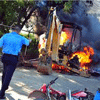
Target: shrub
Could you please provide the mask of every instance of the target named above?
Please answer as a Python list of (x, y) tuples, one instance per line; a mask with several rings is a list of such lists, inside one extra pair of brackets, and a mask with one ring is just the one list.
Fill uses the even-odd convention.
[(28, 47), (27, 48), (26, 54), (25, 56), (25, 51), (26, 47), (25, 44), (22, 48), (22, 55), (26, 57), (25, 59), (33, 59), (38, 57), (38, 43), (39, 41), (35, 39), (34, 34), (31, 33), (29, 37), (29, 34), (20, 34), (23, 36), (27, 38), (28, 40), (28, 36), (31, 40), (32, 38), (32, 41)]

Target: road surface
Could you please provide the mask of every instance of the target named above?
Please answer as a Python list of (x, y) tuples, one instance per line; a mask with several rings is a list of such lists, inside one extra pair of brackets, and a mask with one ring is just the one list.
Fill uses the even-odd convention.
[[(54, 72), (50, 75), (43, 75), (37, 72), (36, 69), (32, 68), (33, 69), (28, 69), (21, 67), (23, 68), (17, 68), (14, 74), (11, 82), (10, 85), (9, 89), (6, 91), (6, 95), (7, 99), (5, 100), (30, 100), (26, 97), (28, 97), (28, 95), (32, 90), (40, 88), (40, 87), (43, 83), (47, 83), (51, 81), (49, 80), (55, 79), (53, 78), (59, 77), (55, 84), (51, 86), (54, 88), (58, 90), (63, 92), (67, 92), (68, 90), (69, 89), (74, 90), (79, 89), (84, 90), (82, 89), (86, 88), (91, 92), (95, 94), (98, 87), (100, 87), (100, 82), (99, 78), (95, 77), (86, 78), (84, 77), (72, 75), (63, 74)], [(0, 79), (2, 75), (2, 74), (1, 72), (0, 75)], [(1, 83), (0, 81), (0, 85), (1, 87)], [(0, 80), (1, 82), (1, 78)]]

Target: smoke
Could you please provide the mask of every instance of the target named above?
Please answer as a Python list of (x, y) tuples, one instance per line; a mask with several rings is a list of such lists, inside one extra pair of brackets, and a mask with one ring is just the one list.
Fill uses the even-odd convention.
[[(73, 13), (69, 14), (65, 12), (62, 11), (64, 10), (57, 11), (58, 18), (62, 21), (66, 22), (70, 22), (75, 23), (80, 26), (82, 27), (82, 40), (83, 42), (81, 43), (87, 44), (91, 46), (96, 50), (100, 51), (100, 46), (99, 48), (100, 40), (100, 24), (99, 20), (95, 17), (87, 13), (90, 9), (90, 8), (85, 5), (83, 1), (79, 1), (81, 2), (74, 2), (73, 5), (72, 12)], [(46, 14), (48, 13), (43, 14), (43, 12), (42, 12), (45, 6), (46, 8), (47, 4), (46, 0), (40, 0), (40, 3), (39, 1), (37, 5), (40, 9), (41, 15), (44, 17), (42, 18), (46, 18), (44, 16), (48, 15)]]
[(94, 48), (100, 50), (100, 48), (98, 48), (97, 43), (100, 43), (100, 24), (99, 20), (95, 17), (91, 15), (87, 14), (87, 11), (90, 9), (87, 9), (83, 2), (78, 2), (80, 3), (74, 3), (73, 6), (72, 12), (73, 13), (69, 14), (62, 11), (63, 10), (57, 11), (57, 14), (60, 20), (66, 22), (70, 22), (75, 23), (82, 27), (82, 41), (88, 44)]

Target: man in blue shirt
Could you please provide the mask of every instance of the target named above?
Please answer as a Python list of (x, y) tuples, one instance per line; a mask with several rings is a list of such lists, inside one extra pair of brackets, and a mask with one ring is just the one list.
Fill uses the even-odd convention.
[(0, 99), (4, 99), (5, 97), (5, 92), (8, 88), (9, 85), (14, 72), (16, 68), (16, 66), (18, 62), (18, 55), (21, 50), (22, 46), (23, 45), (24, 45), (28, 46), (30, 42), (29, 40), (24, 37), (20, 35), (19, 35), (21, 28), (19, 26), (15, 26), (12, 30), (12, 31), (11, 33), (7, 33), (0, 38), (0, 48), (2, 48), (2, 52), (3, 54), (2, 58), (3, 68), (2, 83), (2, 85), (0, 93)]

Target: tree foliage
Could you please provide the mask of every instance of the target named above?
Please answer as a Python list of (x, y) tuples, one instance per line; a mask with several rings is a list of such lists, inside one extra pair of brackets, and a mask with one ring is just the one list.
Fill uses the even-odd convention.
[(64, 8), (63, 10), (66, 11), (70, 13), (72, 9), (72, 6), (73, 0), (68, 0), (70, 1), (66, 2), (65, 1)]
[[(2, 24), (10, 26), (14, 24), (19, 24), (20, 26), (27, 15), (28, 11), (29, 13), (30, 7), (31, 9), (33, 5), (34, 7), (34, 2), (32, 1), (25, 1), (21, 0), (11, 1), (3, 0), (5, 1), (0, 1), (0, 24)], [(0, 26), (0, 31), (4, 33), (7, 32), (8, 32), (8, 28), (6, 27)]]
[(47, 1), (50, 3), (48, 4), (55, 5), (60, 5), (61, 8), (61, 4), (63, 6), (63, 10), (69, 12), (71, 11), (72, 5), (72, 4), (74, 0), (53, 0), (55, 1), (51, 0)]

